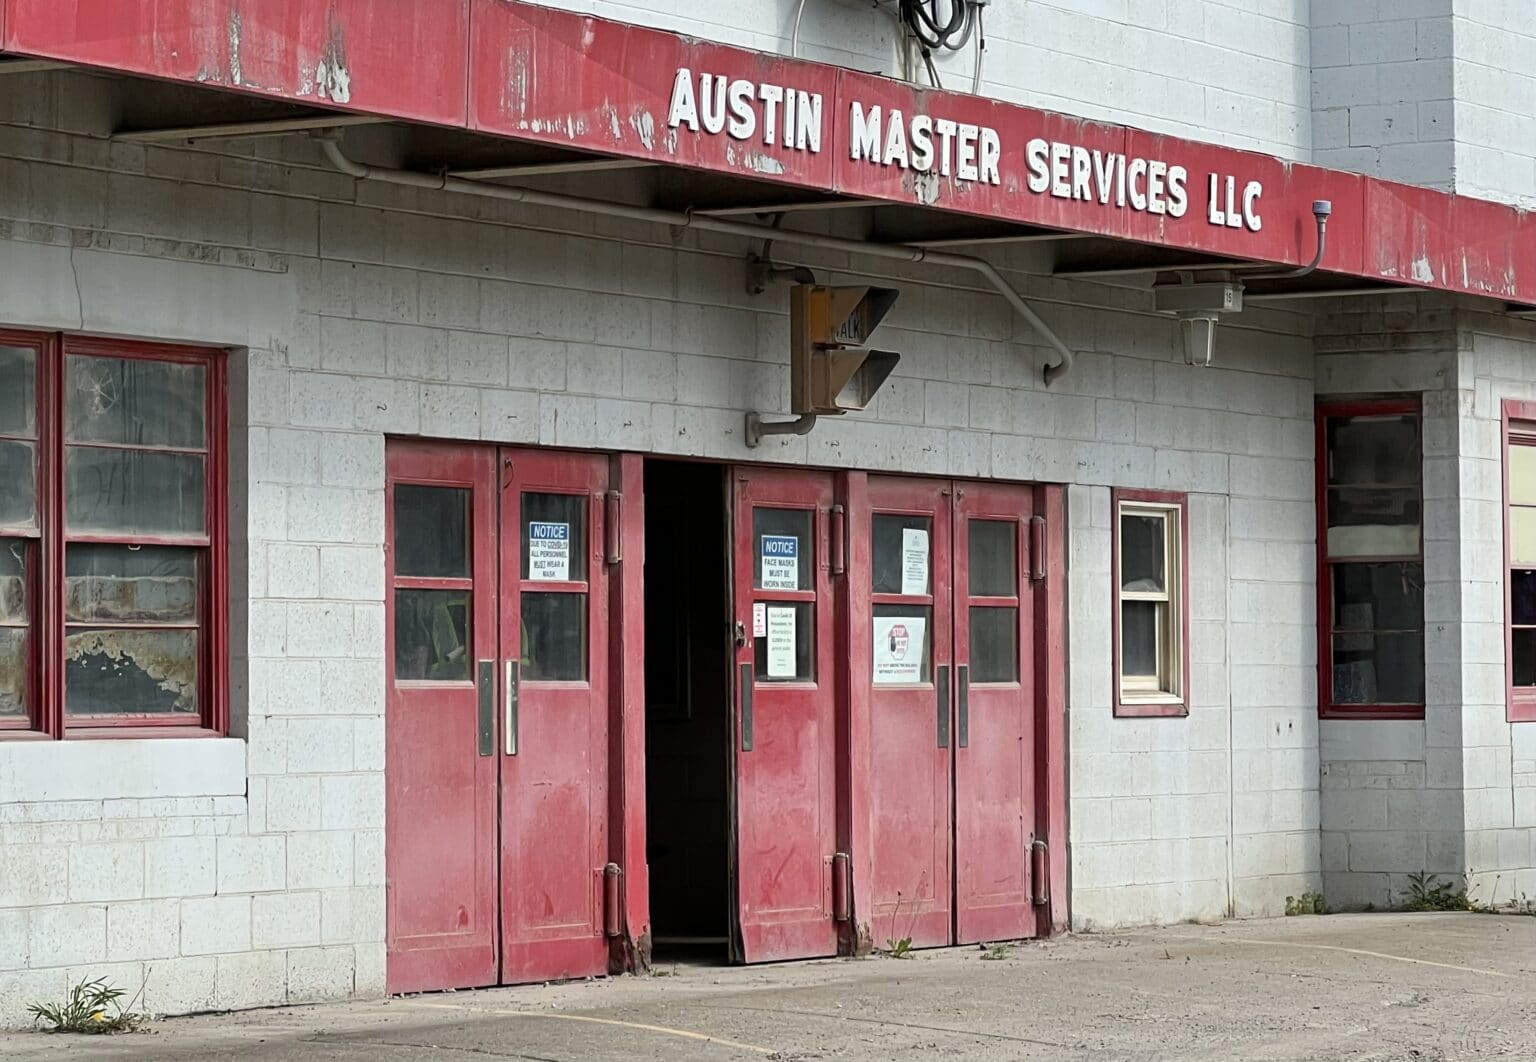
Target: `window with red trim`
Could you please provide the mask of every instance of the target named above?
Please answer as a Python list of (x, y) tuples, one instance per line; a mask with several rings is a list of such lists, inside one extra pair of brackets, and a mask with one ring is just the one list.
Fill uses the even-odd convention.
[(1506, 582), (1505, 606), (1506, 642), (1507, 718), (1511, 721), (1536, 721), (1536, 402), (1507, 400), (1503, 404), (1504, 436), (1504, 527)]
[(1125, 489), (1113, 491), (1113, 566), (1114, 666), (1116, 679), (1115, 714), (1121, 716), (1187, 716), (1189, 700), (1187, 496), (1179, 493)]
[(63, 736), (129, 727), (164, 733), (222, 729), (225, 722), (224, 362), (220, 352), (0, 331), (0, 734)]
[(1419, 403), (1413, 399), (1324, 404), (1318, 408), (1319, 713), (1331, 718), (1422, 718), (1425, 704), (1422, 423)]

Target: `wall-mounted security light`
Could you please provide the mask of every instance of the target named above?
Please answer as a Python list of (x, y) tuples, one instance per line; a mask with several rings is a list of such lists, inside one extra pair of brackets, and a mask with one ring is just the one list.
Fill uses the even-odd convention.
[(1216, 328), (1222, 314), (1240, 312), (1243, 307), (1243, 289), (1241, 283), (1234, 279), (1197, 283), (1187, 276), (1176, 284), (1154, 286), (1154, 304), (1158, 311), (1175, 315), (1178, 320), (1186, 364), (1197, 366), (1209, 366), (1213, 361)]
[(1185, 313), (1178, 316), (1186, 364), (1196, 366), (1207, 367), (1212, 364), (1215, 345), (1215, 337), (1218, 319), (1215, 313)]

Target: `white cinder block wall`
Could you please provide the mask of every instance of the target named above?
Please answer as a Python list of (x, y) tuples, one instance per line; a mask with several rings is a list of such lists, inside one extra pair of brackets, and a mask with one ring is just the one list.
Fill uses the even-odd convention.
[[(1038, 383), (1044, 353), (998, 298), (950, 275), (911, 271), (895, 277), (903, 298), (882, 336), (907, 356), (871, 412), (750, 453), (740, 442), (743, 411), (787, 406), (787, 303), (744, 295), (735, 242), (675, 243), (665, 231), (364, 185), (322, 169), (309, 142), (263, 143), (260, 157), (123, 144), (38, 126), (26, 102), (10, 102), (0, 172), (0, 319), (9, 325), (221, 344), (236, 350), (232, 404), (235, 737), (224, 741), (0, 743), (0, 1019), (22, 1020), (25, 1002), (61, 994), (67, 979), (102, 972), (128, 985), (148, 976), (148, 1006), (168, 1011), (380, 994), (383, 987), (383, 441), (385, 433), (1071, 483), (1074, 847), (1080, 923), (1097, 925), (1279, 911), (1285, 895), (1318, 880), (1315, 744), (1309, 665), (1311, 343), (1304, 317), (1256, 310), (1224, 330), (1216, 369), (1185, 367), (1169, 320), (1150, 314), (1144, 291), (1018, 277), (1080, 356), (1073, 373), (1048, 393)], [(1110, 720), (1108, 487), (1148, 486), (1193, 492), (1195, 712), (1186, 720)], [(1221, 572), (1240, 553), (1247, 567), (1229, 587)]]
[[(1311, 150), (1308, 0), (1252, 0), (1239, 4), (1210, 0), (992, 0), (985, 13), (987, 48), (980, 93), (994, 98), (1304, 160)], [(790, 53), (799, 0), (766, 0), (732, 5), (714, 0), (672, 0), (664, 4), (627, 0), (534, 0), (547, 6), (691, 34), (765, 52)], [(886, 74), (900, 72), (894, 4), (873, 5), (866, 0), (806, 0), (800, 35), (801, 57)], [(974, 68), (974, 47), (936, 57), (944, 87), (970, 92)]]

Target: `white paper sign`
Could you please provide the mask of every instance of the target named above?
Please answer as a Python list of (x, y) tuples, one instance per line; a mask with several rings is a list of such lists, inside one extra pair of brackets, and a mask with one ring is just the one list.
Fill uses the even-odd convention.
[(764, 603), (758, 602), (753, 604), (753, 638), (760, 638), (765, 637), (767, 633), (766, 607)]
[(772, 678), (792, 678), (796, 676), (796, 613), (793, 607), (770, 607), (766, 608), (767, 649), (766, 653), (767, 675)]
[(929, 533), (924, 529), (904, 528), (902, 543), (902, 595), (926, 595), (929, 591)]
[(878, 684), (896, 684), (917, 683), (922, 681), (922, 666), (926, 658), (926, 616), (890, 617), (883, 616), (873, 619), (873, 679)]
[(799, 590), (798, 538), (794, 536), (782, 536), (764, 535), (761, 539), (761, 588), (771, 590)]
[(570, 527), (569, 523), (530, 522), (528, 526), (529, 548), (529, 580), (534, 581), (570, 581)]

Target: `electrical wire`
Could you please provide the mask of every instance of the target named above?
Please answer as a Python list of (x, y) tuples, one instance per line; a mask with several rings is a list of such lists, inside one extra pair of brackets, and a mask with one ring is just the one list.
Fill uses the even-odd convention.
[(802, 20), (805, 10), (807, 0), (799, 0), (799, 3), (793, 27), (791, 58), (798, 58), (801, 27)]
[(977, 52), (974, 67), (972, 85), (972, 95), (979, 95), (981, 88), (983, 65), (986, 53), (986, 38), (984, 24), (984, 17), (985, 5), (978, 5), (975, 10), (975, 17), (978, 36)]

